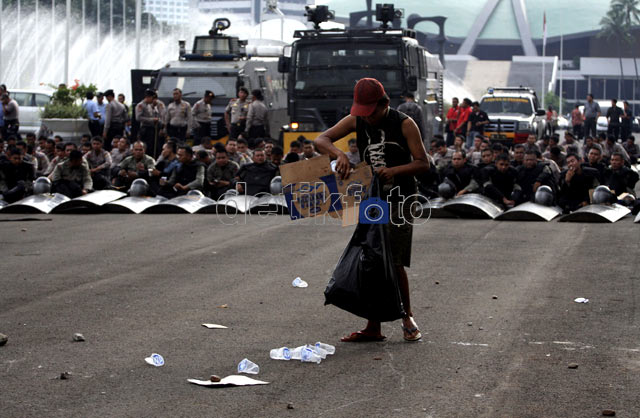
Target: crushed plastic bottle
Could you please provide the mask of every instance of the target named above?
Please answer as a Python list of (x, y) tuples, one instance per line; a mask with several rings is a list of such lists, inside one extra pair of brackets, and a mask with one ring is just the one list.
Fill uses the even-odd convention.
[(313, 362), (318, 364), (320, 363), (322, 359), (314, 350), (310, 348), (305, 346), (302, 350), (301, 353), (301, 361), (304, 362)]
[(156, 353), (152, 353), (150, 357), (145, 358), (145, 362), (156, 367), (160, 367), (164, 365), (165, 363), (164, 359), (161, 355)]
[(328, 355), (333, 355), (335, 352), (335, 346), (332, 346), (332, 345), (320, 342), (316, 342), (315, 345), (315, 347), (319, 348), (327, 352)]
[(280, 347), (282, 348), (278, 348), (270, 350), (270, 357), (271, 359), (282, 360), (287, 360), (285, 361), (291, 360), (292, 357), (291, 352), (288, 347)]
[(308, 287), (308, 283), (303, 280), (299, 277), (297, 277), (293, 280), (292, 285), (295, 287), (301, 288), (305, 288)]
[(238, 373), (257, 374), (259, 373), (259, 366), (246, 358), (239, 363), (237, 368), (238, 372)]

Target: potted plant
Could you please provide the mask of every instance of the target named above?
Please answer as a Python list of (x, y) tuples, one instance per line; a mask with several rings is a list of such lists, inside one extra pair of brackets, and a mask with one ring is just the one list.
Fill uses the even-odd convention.
[(57, 86), (50, 86), (55, 90), (52, 94), (51, 102), (46, 105), (42, 111), (41, 116), (42, 121), (40, 133), (60, 135), (67, 141), (79, 142), (82, 135), (90, 133), (86, 111), (82, 105), (87, 93), (91, 92), (95, 93), (97, 89), (95, 85), (91, 84), (87, 85), (79, 83), (79, 80), (75, 80), (75, 84), (68, 88), (64, 83)]

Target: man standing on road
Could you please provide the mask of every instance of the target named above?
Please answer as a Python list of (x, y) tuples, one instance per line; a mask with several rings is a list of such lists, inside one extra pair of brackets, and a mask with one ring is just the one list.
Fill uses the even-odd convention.
[(249, 95), (248, 89), (244, 87), (240, 87), (237, 94), (237, 98), (230, 101), (226, 108), (224, 113), (226, 125), (229, 132), (229, 139), (237, 139), (239, 135), (245, 131), (247, 115), (248, 114), (249, 102), (247, 99)]
[(596, 126), (597, 124), (597, 120), (601, 115), (601, 110), (599, 104), (593, 100), (593, 96), (591, 93), (587, 95), (587, 101), (584, 106), (584, 136), (591, 136), (595, 137), (597, 134)]
[(154, 112), (153, 104), (155, 93), (154, 91), (147, 89), (143, 100), (136, 105), (135, 110), (135, 116), (140, 125), (139, 134), (139, 139), (146, 145), (146, 149), (150, 151), (152, 154), (156, 152), (159, 145), (157, 144), (160, 118), (158, 112)]
[(405, 101), (398, 106), (397, 110), (404, 113), (413, 119), (417, 126), (424, 141), (426, 138), (424, 128), (422, 110), (420, 106), (415, 102), (415, 95), (411, 92), (405, 92), (402, 97)]
[[(348, 177), (350, 164), (345, 153), (337, 148), (333, 143), (356, 131), (358, 148), (362, 159), (371, 165), (384, 185), (382, 189), (382, 199), (390, 202), (391, 222), (387, 224), (395, 268), (397, 272), (400, 291), (406, 315), (402, 320), (404, 339), (408, 341), (418, 341), (422, 336), (412, 314), (407, 274), (404, 267), (410, 267), (412, 230), (410, 204), (400, 205), (404, 196), (411, 196), (416, 192), (415, 175), (429, 171), (429, 162), (419, 130), (415, 123), (405, 115), (389, 107), (390, 100), (381, 83), (374, 78), (365, 78), (358, 81), (354, 90), (354, 100), (350, 115), (345, 117), (334, 126), (320, 135), (315, 141), (317, 149), (322, 153), (337, 159), (336, 170), (342, 178)], [(381, 323), (369, 320), (364, 329), (343, 338), (343, 342), (380, 341), (385, 338), (381, 333)], [(399, 195), (391, 192), (399, 190)]]
[(484, 134), (484, 130), (489, 121), (487, 113), (481, 110), (480, 106), (478, 101), (472, 103), (472, 109), (469, 115), (467, 125), (468, 123), (467, 130), (466, 145), (467, 149), (470, 149), (474, 142), (476, 136)]
[(632, 127), (634, 118), (633, 111), (626, 99), (623, 103), (624, 108), (623, 111), (621, 123), (621, 138), (624, 143), (632, 133)]
[(124, 105), (116, 100), (115, 99), (115, 95), (113, 90), (110, 89), (105, 92), (105, 96), (108, 102), (105, 112), (105, 120), (103, 133), (103, 137), (105, 140), (104, 148), (108, 151), (110, 151), (113, 138), (117, 136), (122, 137), (124, 132), (125, 124), (128, 117), (126, 109)]
[(573, 133), (576, 138), (582, 139), (584, 119), (583, 115), (580, 111), (577, 104), (573, 110), (572, 109), (571, 116), (571, 121)]
[(211, 111), (211, 102), (215, 96), (213, 92), (209, 90), (206, 90), (203, 98), (194, 104), (192, 111), (194, 122), (194, 145), (199, 145), (204, 137), (209, 137), (211, 134), (211, 122), (212, 118)]
[(5, 92), (0, 95), (0, 99), (3, 113), (4, 124), (1, 129), (2, 137), (6, 139), (10, 136), (14, 136), (20, 141), (19, 126), (19, 107), (16, 101), (10, 98), (8, 93)]
[(608, 135), (611, 135), (617, 140), (620, 136), (621, 118), (624, 113), (622, 109), (617, 106), (617, 100), (612, 98), (611, 102), (611, 106), (608, 110), (606, 115), (608, 123), (608, 127), (607, 131)]
[(177, 88), (173, 90), (173, 101), (168, 105), (165, 116), (165, 123), (168, 136), (178, 138), (181, 143), (185, 141), (188, 135), (188, 131), (192, 124), (192, 110), (190, 105), (182, 99), (182, 91)]
[(452, 100), (452, 106), (448, 111), (446, 117), (447, 128), (446, 131), (447, 132), (446, 139), (446, 145), (448, 146), (453, 145), (455, 134), (455, 130), (458, 120), (460, 111), (459, 102), (458, 98), (454, 97)]

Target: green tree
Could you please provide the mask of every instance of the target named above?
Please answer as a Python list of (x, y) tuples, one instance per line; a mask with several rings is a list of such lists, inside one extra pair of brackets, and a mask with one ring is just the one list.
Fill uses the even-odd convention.
[(622, 58), (622, 47), (630, 45), (633, 43), (633, 39), (630, 33), (630, 27), (627, 25), (626, 16), (623, 8), (613, 2), (605, 17), (600, 20), (601, 30), (598, 36), (606, 39), (615, 44), (618, 52), (619, 61), (620, 65), (621, 77), (618, 81), (618, 89), (622, 93), (621, 82), (624, 77)]
[[(640, 24), (640, 0), (612, 0), (612, 7), (617, 7), (621, 9), (624, 15), (626, 26), (629, 31), (630, 45), (628, 46), (633, 46), (635, 43), (635, 38), (631, 35), (630, 30), (634, 24)], [(640, 88), (640, 82), (637, 64), (635, 57), (633, 59), (635, 72), (636, 84), (636, 89)]]

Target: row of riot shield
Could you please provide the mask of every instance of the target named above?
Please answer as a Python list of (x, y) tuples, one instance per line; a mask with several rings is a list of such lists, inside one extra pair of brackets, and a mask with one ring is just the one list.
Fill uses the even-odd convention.
[[(548, 222), (557, 218), (558, 222), (614, 223), (630, 215), (632, 211), (624, 206), (617, 203), (609, 204), (591, 204), (581, 208), (569, 214), (562, 215), (562, 208), (555, 206), (548, 206), (532, 202), (526, 202), (506, 210), (495, 204), (492, 200), (481, 194), (466, 194), (450, 199), (437, 198), (430, 200), (426, 199), (421, 208), (422, 212), (421, 217), (426, 218), (449, 218), (490, 219), (500, 221), (529, 221)], [(635, 223), (640, 223), (640, 213), (635, 219)]]
[[(231, 192), (217, 200), (210, 199), (197, 190), (169, 200), (163, 197), (129, 196), (125, 193), (113, 190), (103, 190), (94, 192), (72, 199), (57, 193), (46, 193), (33, 195), (11, 204), (0, 200), (0, 213), (126, 213), (139, 214), (143, 213), (158, 214), (196, 213), (223, 214), (289, 214), (286, 201), (283, 195), (266, 194), (259, 196), (238, 195)], [(510, 221), (531, 221), (548, 222), (556, 219), (560, 222), (581, 222), (614, 223), (630, 215), (631, 211), (626, 207), (616, 203), (610, 204), (592, 204), (566, 215), (562, 215), (562, 210), (556, 206), (547, 206), (532, 202), (523, 203), (505, 211), (490, 199), (480, 194), (468, 194), (446, 200), (442, 198), (422, 199), (420, 216), (424, 218), (451, 218), (488, 219)], [(640, 223), (640, 214), (635, 219), (635, 223)]]
[(240, 214), (248, 213), (257, 214), (281, 214), (286, 216), (289, 212), (283, 195), (264, 194), (259, 196), (239, 195), (230, 193), (217, 200), (210, 199), (198, 191), (191, 191), (186, 195), (171, 199), (167, 199), (163, 197), (129, 196), (125, 193), (113, 190), (100, 190), (72, 199), (57, 193), (46, 193), (33, 195), (11, 204), (0, 201), (0, 213), (131, 213), (135, 214), (146, 213), (187, 213), (191, 214), (196, 213)]

